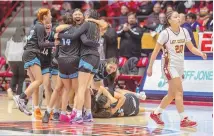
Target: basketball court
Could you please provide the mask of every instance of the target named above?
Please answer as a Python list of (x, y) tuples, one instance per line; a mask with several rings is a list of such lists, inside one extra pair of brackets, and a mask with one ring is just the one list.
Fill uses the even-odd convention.
[[(179, 124), (180, 122), (180, 117), (177, 112), (174, 104), (170, 105), (163, 114), (162, 118), (165, 122), (165, 127), (161, 127), (157, 126), (149, 117), (149, 113), (141, 114), (137, 116), (133, 117), (121, 117), (115, 118), (97, 119), (92, 123), (86, 123), (82, 125), (65, 123), (61, 123), (53, 121), (49, 122), (48, 124), (44, 124), (40, 121), (35, 121), (32, 116), (27, 116), (23, 113), (22, 113), (17, 109), (13, 100), (8, 100), (6, 95), (0, 95), (0, 104), (2, 105), (0, 109), (0, 135), (44, 135), (42, 136), (51, 135), (83, 135), (106, 136), (124, 136), (128, 135), (133, 136), (148, 136), (152, 135), (177, 136), (211, 136), (213, 133), (213, 122), (212, 113), (213, 109), (211, 105), (203, 106), (186, 105), (185, 109), (187, 114), (192, 119), (198, 122), (198, 126), (194, 129), (181, 129)], [(150, 102), (142, 103), (141, 101), (141, 105), (148, 108), (154, 108), (158, 105)]]

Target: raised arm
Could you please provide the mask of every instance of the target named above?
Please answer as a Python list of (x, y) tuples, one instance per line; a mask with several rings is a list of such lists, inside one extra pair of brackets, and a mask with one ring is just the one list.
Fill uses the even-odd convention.
[(78, 29), (76, 29), (74, 33), (70, 34), (66, 34), (60, 33), (55, 35), (55, 39), (58, 38), (62, 39), (62, 38), (74, 40), (80, 37), (83, 33), (87, 32), (87, 31), (89, 27), (89, 23), (88, 22), (84, 22)]
[(62, 25), (60, 25), (56, 27), (56, 33), (59, 33), (65, 29), (69, 27), (70, 27), (70, 25), (64, 24)]
[(108, 27), (108, 23), (103, 20), (97, 20), (92, 18), (88, 18), (87, 21), (90, 21), (95, 23), (98, 24), (101, 29), (106, 29)]
[(117, 33), (118, 37), (124, 36), (122, 35), (125, 33), (123, 27), (125, 26), (122, 25), (120, 26), (119, 27)]
[(141, 28), (137, 27), (139, 28), (131, 29), (133, 28), (129, 28), (129, 31), (128, 31), (130, 35), (134, 38), (139, 39), (143, 38), (142, 37), (143, 32), (142, 32)]
[(84, 45), (92, 47), (99, 47), (99, 43), (92, 40), (89, 40), (85, 34), (82, 34), (80, 37), (80, 38)]

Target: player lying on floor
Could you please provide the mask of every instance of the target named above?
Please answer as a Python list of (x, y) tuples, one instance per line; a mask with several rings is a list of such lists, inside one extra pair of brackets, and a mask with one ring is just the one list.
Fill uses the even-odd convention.
[(93, 117), (98, 118), (118, 117), (125, 116), (135, 116), (141, 112), (150, 112), (154, 111), (150, 109), (145, 109), (144, 107), (140, 107), (139, 103), (139, 99), (137, 98), (136, 93), (131, 92), (126, 90), (119, 89), (115, 89), (115, 91), (111, 91), (107, 90), (108, 89), (102, 86), (101, 86), (97, 92), (93, 90), (94, 94), (92, 96), (92, 111)]

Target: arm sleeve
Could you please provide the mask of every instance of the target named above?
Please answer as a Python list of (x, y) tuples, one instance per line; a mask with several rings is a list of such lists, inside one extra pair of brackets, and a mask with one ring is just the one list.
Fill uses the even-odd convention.
[(159, 34), (157, 42), (162, 45), (164, 45), (168, 40), (169, 35), (168, 34), (167, 30), (164, 30)]
[(89, 40), (85, 34), (82, 34), (80, 37), (81, 40), (84, 45), (92, 47), (98, 47), (99, 45), (100, 44), (94, 41), (90, 40)]
[(120, 37), (124, 34), (123, 27), (122, 25), (121, 25), (118, 30), (117, 33), (118, 37)]
[(186, 28), (183, 28), (186, 39), (186, 43), (191, 41), (191, 38), (189, 33)]
[(75, 29), (75, 33), (71, 34), (67, 34), (59, 33), (58, 38), (62, 39), (60, 38), (62, 38), (74, 40), (78, 38), (84, 33), (88, 30), (89, 26), (89, 23), (88, 22), (84, 22), (76, 31)]
[(140, 28), (133, 28), (135, 29), (130, 29), (129, 32), (132, 37), (137, 39), (141, 39), (142, 37), (142, 30), (141, 32)]
[(37, 30), (38, 43), (39, 47), (45, 48), (49, 47), (53, 47), (54, 46), (54, 42), (45, 42), (45, 30), (44, 26), (40, 25), (37, 25), (36, 32)]

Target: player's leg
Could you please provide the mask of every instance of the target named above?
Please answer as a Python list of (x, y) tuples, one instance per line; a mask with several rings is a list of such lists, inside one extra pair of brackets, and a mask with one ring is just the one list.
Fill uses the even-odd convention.
[[(43, 75), (43, 84), (45, 92), (46, 105), (48, 105), (48, 103), (49, 103), (52, 91), (51, 88), (50, 73), (48, 72), (44, 74)], [(48, 67), (47, 69), (49, 69)]]
[(51, 96), (51, 97), (48, 107), (47, 105), (47, 110), (45, 112), (45, 116), (44, 114), (42, 122), (44, 123), (48, 123), (49, 121), (50, 115), (52, 111), (52, 109), (56, 101), (59, 99), (61, 91), (62, 91), (63, 87), (63, 85), (60, 77), (58, 75), (57, 80), (56, 86)]

